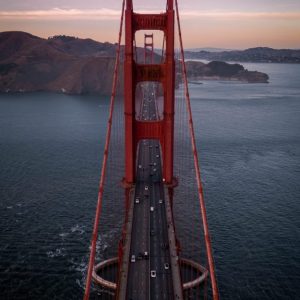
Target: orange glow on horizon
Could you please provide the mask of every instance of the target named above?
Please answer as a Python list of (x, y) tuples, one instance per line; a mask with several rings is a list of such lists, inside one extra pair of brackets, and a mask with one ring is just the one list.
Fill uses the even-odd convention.
[[(259, 46), (267, 46), (275, 48), (300, 48), (300, 12), (238, 12), (196, 11), (181, 11), (181, 21), (184, 43), (185, 48), (211, 47), (233, 49), (242, 49)], [(103, 42), (107, 41), (112, 43), (116, 42), (119, 23), (120, 11), (111, 9), (97, 9), (93, 10), (87, 9), (51, 9), (49, 10), (9, 11), (0, 11), (0, 25), (1, 31), (19, 30), (28, 32), (35, 35), (46, 38), (50, 36), (61, 34), (76, 36), (82, 38), (91, 38), (95, 40)]]

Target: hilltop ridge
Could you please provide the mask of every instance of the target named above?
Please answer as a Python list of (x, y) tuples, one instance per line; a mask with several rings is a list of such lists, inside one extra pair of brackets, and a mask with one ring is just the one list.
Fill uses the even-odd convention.
[(207, 51), (203, 50), (199, 51), (185, 51), (186, 58), (193, 59), (218, 60), (223, 61), (253, 62), (259, 62), (282, 63), (300, 63), (300, 50), (286, 49), (275, 49), (267, 47), (257, 47), (244, 50), (237, 50), (215, 51)]

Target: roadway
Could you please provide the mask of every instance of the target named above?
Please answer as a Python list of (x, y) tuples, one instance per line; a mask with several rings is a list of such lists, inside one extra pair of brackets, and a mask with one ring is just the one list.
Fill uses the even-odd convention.
[[(130, 250), (129, 255), (129, 264), (126, 294), (126, 299), (133, 300), (174, 299), (174, 290), (172, 277), (168, 229), (168, 225), (166, 213), (166, 206), (162, 174), (161, 151), (159, 141), (155, 140), (141, 140), (138, 147), (136, 182), (134, 197)], [(142, 107), (138, 118), (144, 121), (154, 121), (158, 118), (155, 93), (152, 83), (144, 85), (144, 95), (141, 103)]]

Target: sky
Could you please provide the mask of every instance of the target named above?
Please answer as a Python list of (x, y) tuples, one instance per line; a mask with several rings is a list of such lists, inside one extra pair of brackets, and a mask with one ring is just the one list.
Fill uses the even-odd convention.
[[(230, 49), (244, 49), (252, 47), (263, 46), (278, 48), (295, 48), (300, 49), (300, 0), (178, 0), (183, 37), (184, 47), (189, 48), (212, 47)], [(92, 39), (103, 42), (117, 42), (122, 0), (116, 0), (0, 0), (0, 31), (7, 31), (16, 30), (28, 32), (41, 37), (45, 37), (62, 34)], [(134, 10), (138, 12), (163, 12), (166, 4), (166, 0), (133, 0)], [(143, 34), (139, 33), (138, 40), (142, 40)], [(159, 44), (154, 46), (159, 48)]]

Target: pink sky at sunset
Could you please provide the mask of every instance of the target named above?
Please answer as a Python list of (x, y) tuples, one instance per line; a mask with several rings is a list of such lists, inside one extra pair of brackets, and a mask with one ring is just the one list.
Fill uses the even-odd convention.
[[(189, 0), (179, 1), (180, 12), (185, 48), (202, 47), (215, 47), (233, 49), (241, 49), (259, 46), (267, 46), (275, 48), (300, 48), (300, 0), (288, 0), (284, 1), (272, 0), (259, 1), (255, 0), (250, 2), (239, 0), (195, 1)], [(103, 0), (77, 1), (62, 0), (42, 1), (29, 0), (21, 2), (16, 0), (0, 3), (0, 31), (18, 30), (28, 32), (38, 36), (45, 37), (62, 34), (94, 39), (98, 41), (116, 42), (120, 15), (121, 1), (108, 2)], [(154, 0), (151, 2), (143, 0), (135, 0), (133, 5), (137, 11), (146, 11), (153, 10), (162, 11), (165, 5), (165, 1)]]

